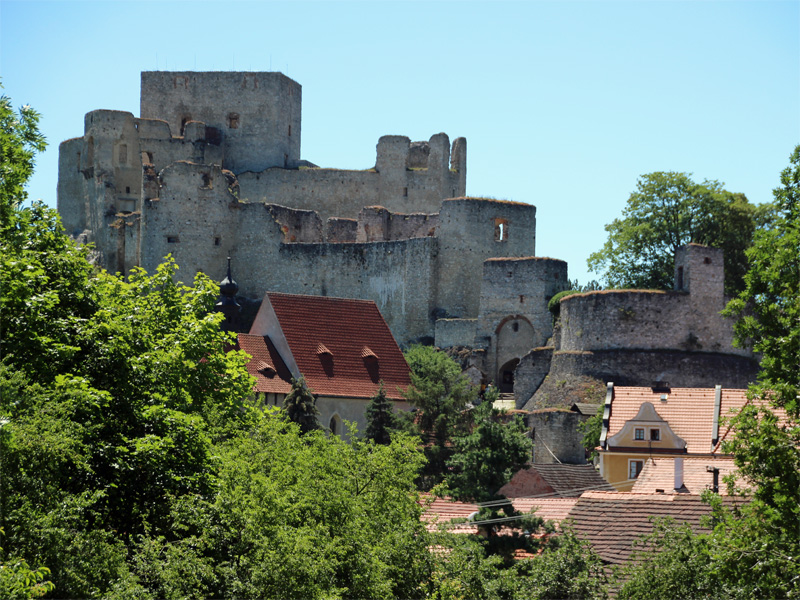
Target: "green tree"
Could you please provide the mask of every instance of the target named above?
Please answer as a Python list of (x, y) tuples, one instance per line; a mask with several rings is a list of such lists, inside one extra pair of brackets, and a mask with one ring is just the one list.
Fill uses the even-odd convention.
[(316, 396), (312, 394), (308, 388), (303, 375), (292, 379), (292, 386), (290, 391), (284, 399), (283, 403), (283, 407), (286, 412), (289, 419), (299, 425), (301, 433), (305, 434), (312, 431), (320, 430), (321, 426), (318, 419), (319, 412), (316, 406)]
[(365, 439), (372, 440), (379, 444), (387, 445), (391, 442), (390, 431), (396, 427), (395, 419), (392, 402), (387, 398), (383, 382), (381, 381), (378, 391), (367, 406), (365, 414), (367, 423), (365, 434)]
[(593, 461), (598, 455), (596, 449), (599, 445), (602, 432), (603, 422), (603, 409), (601, 406), (597, 413), (578, 425), (579, 431), (583, 434), (582, 443), (586, 451), (590, 452), (590, 460)]
[(448, 471), (445, 479), (448, 493), (457, 500), (481, 503), (504, 498), (496, 492), (509, 481), (515, 473), (527, 465), (531, 460), (532, 443), (520, 418), (515, 417), (505, 424), (507, 416), (501, 411), (493, 407), (490, 402), (484, 402), (471, 411), (473, 425), (469, 430), (453, 437), (454, 453), (447, 462)]
[(23, 106), (16, 114), (12, 107), (11, 99), (4, 94), (0, 96), (0, 228), (7, 229), (14, 228), (16, 220), (16, 209), (20, 207), (27, 197), (25, 186), (33, 173), (36, 153), (45, 150), (46, 142), (38, 127), (40, 115), (29, 106)]
[(422, 472), (420, 484), (423, 489), (429, 489), (443, 481), (446, 470), (446, 463), (452, 454), (452, 437), (466, 426), (464, 410), (477, 399), (478, 391), (462, 374), (459, 365), (451, 358), (444, 353), (432, 347), (417, 345), (406, 350), (405, 356), (411, 370), (412, 386), (406, 391), (406, 398), (416, 410), (410, 415), (414, 420), (414, 428), (422, 437), (427, 463)]
[(603, 248), (590, 256), (587, 262), (591, 271), (601, 273), (606, 284), (612, 288), (672, 289), (674, 275), (674, 251), (687, 243), (697, 243), (723, 249), (725, 253), (726, 293), (736, 293), (743, 288), (743, 277), (747, 269), (746, 249), (751, 245), (756, 225), (757, 208), (749, 203), (744, 195), (726, 191), (721, 183), (707, 180), (700, 184), (694, 183), (689, 174), (674, 172), (655, 172), (641, 176), (623, 211), (623, 217), (605, 226), (609, 236)]
[[(485, 401), (469, 412), (471, 424), (465, 431), (453, 436), (453, 454), (447, 462), (447, 472), (445, 478), (445, 491), (456, 500), (482, 504), (475, 522), (486, 537), (485, 546), (488, 554), (501, 554), (509, 564), (513, 561), (513, 552), (518, 549), (536, 551), (539, 542), (529, 534), (543, 526), (543, 520), (533, 515), (522, 515), (498, 490), (509, 482), (515, 473), (526, 466), (531, 460), (532, 443), (520, 418), (516, 417), (507, 422), (508, 416), (493, 407), (491, 402)], [(510, 529), (507, 535), (496, 535), (500, 528)]]
[[(714, 516), (713, 530), (707, 534), (695, 534), (683, 529), (661, 528), (650, 541), (651, 551), (644, 557), (647, 567), (635, 567), (626, 571), (620, 597), (641, 598), (672, 596), (694, 597), (709, 596), (732, 598), (800, 598), (800, 470), (800, 407), (797, 402), (800, 391), (800, 189), (800, 145), (791, 154), (789, 167), (781, 173), (781, 186), (774, 190), (776, 212), (770, 225), (758, 231), (747, 254), (751, 266), (744, 279), (745, 289), (727, 306), (726, 315), (738, 318), (736, 332), (738, 341), (762, 353), (760, 382), (750, 390), (751, 403), (731, 420), (735, 436), (722, 445), (725, 452), (732, 453), (739, 473), (753, 491), (745, 504), (735, 507), (725, 506), (717, 495), (707, 494)], [(784, 409), (786, 418), (778, 419), (770, 409)], [(731, 480), (728, 491), (735, 492)]]

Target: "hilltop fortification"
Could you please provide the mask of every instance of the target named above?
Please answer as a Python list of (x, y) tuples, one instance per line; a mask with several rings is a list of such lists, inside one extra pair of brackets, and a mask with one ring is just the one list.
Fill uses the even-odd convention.
[[(375, 163), (362, 170), (323, 168), (301, 158), (301, 85), (282, 74), (267, 72), (142, 72), (140, 116), (113, 110), (95, 110), (85, 115), (83, 135), (60, 144), (58, 205), (66, 230), (79, 240), (95, 243), (95, 261), (109, 271), (125, 274), (135, 267), (153, 270), (168, 253), (176, 259), (185, 282), (201, 271), (219, 281), (225, 274), (227, 256), (231, 258), (242, 301), (258, 302), (267, 291), (374, 299), (400, 344), (418, 341), (473, 349), (472, 364), (489, 380), (512, 392), (516, 366), (529, 349), (544, 346), (554, 333), (547, 301), (569, 285), (565, 261), (535, 256), (536, 207), (525, 203), (466, 197), (466, 140), (439, 133), (417, 143), (398, 135), (383, 136), (377, 142)], [(640, 336), (633, 327), (620, 332), (608, 317), (616, 308), (586, 313), (583, 301), (569, 300), (570, 325), (561, 332), (567, 353), (574, 339)], [(684, 310), (710, 314), (711, 303), (678, 301), (662, 318), (679, 321)], [(676, 335), (643, 343), (651, 349), (663, 344), (685, 352), (707, 351), (707, 347), (682, 349)], [(729, 338), (720, 338), (719, 353), (725, 354)]]

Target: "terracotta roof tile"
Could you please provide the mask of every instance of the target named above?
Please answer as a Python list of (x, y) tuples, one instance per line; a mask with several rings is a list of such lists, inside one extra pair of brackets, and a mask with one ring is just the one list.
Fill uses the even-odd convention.
[[(421, 516), (429, 531), (438, 531), (441, 525), (450, 523), (454, 519), (460, 520), (469, 519), (470, 515), (478, 512), (480, 508), (477, 504), (454, 501), (448, 498), (437, 498), (433, 499)], [(528, 513), (535, 509), (536, 515), (546, 520), (560, 522), (566, 518), (572, 508), (579, 498), (526, 498), (524, 499), (512, 499), (513, 507), (523, 513)], [(469, 522), (460, 522), (447, 529), (455, 533), (465, 533), (478, 534), (478, 527)], [(499, 534), (511, 532), (506, 528), (501, 528)]]
[[(267, 295), (299, 370), (304, 376), (312, 392), (324, 396), (359, 398), (371, 398), (377, 392), (380, 380), (384, 382), (387, 397), (394, 400), (403, 400), (402, 391), (410, 385), (410, 370), (377, 305), (372, 301), (326, 297), (283, 294), (271, 292)], [(367, 348), (377, 359), (362, 356), (363, 348)]]
[[(737, 471), (732, 458), (698, 457), (684, 457), (683, 462), (683, 489), (689, 494), (700, 494), (707, 489), (711, 489), (713, 482), (713, 474), (707, 471), (708, 466), (719, 468), (719, 493), (727, 496), (727, 486), (723, 481), (723, 477)], [(672, 493), (674, 488), (674, 474), (675, 468), (674, 459), (670, 457), (664, 458), (652, 458), (646, 461), (642, 470), (631, 489), (631, 493), (655, 493), (659, 489), (665, 492)], [(747, 487), (743, 480), (737, 478), (737, 486), (741, 488)]]
[(255, 392), (268, 393), (288, 394), (291, 388), (290, 382), (291, 374), (269, 337), (244, 334), (239, 334), (237, 347), (252, 356), (252, 360), (246, 365), (247, 371), (256, 378), (256, 384), (254, 388)]
[[(712, 447), (712, 431), (714, 412), (714, 388), (673, 388), (668, 392), (655, 391), (648, 387), (615, 387), (608, 433), (609, 438), (619, 432), (627, 421), (635, 417), (644, 401), (652, 403), (659, 416), (668, 422), (673, 432), (687, 442), (687, 453), (700, 454), (708, 454)], [(721, 416), (726, 417), (739, 410), (747, 403), (746, 390), (723, 388), (721, 395)], [(724, 424), (720, 423), (719, 436), (726, 430)], [(662, 393), (667, 395), (666, 401), (661, 401)]]
[[(680, 523), (687, 523), (695, 530), (701, 530), (701, 519), (711, 514), (710, 507), (704, 503), (699, 495), (683, 494), (641, 494), (618, 492), (586, 492), (577, 502), (569, 514), (577, 534), (592, 544), (593, 548), (605, 563), (620, 564), (627, 560), (633, 549), (633, 542), (653, 531), (652, 517), (671, 517)], [(727, 497), (726, 503), (733, 504), (743, 500)]]
[(514, 498), (552, 493), (562, 497), (578, 497), (586, 490), (602, 490), (613, 491), (614, 489), (595, 469), (592, 465), (552, 464), (536, 464), (529, 468), (517, 472), (508, 483), (497, 492), (510, 498)]

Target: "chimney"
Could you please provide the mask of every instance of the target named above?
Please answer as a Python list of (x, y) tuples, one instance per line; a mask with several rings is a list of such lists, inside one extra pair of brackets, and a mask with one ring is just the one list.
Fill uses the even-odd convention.
[(674, 457), (674, 489), (677, 490), (681, 489), (684, 485), (684, 466), (683, 457)]

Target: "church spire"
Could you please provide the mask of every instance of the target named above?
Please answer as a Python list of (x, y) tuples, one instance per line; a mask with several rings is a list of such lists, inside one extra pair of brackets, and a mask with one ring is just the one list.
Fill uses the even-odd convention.
[(239, 287), (233, 278), (231, 272), (231, 258), (227, 257), (227, 273), (225, 278), (219, 283), (220, 291), (220, 295), (216, 307), (216, 311), (224, 313), (225, 319), (221, 324), (221, 328), (225, 331), (237, 332), (240, 325), (240, 315), (241, 307), (235, 299)]

